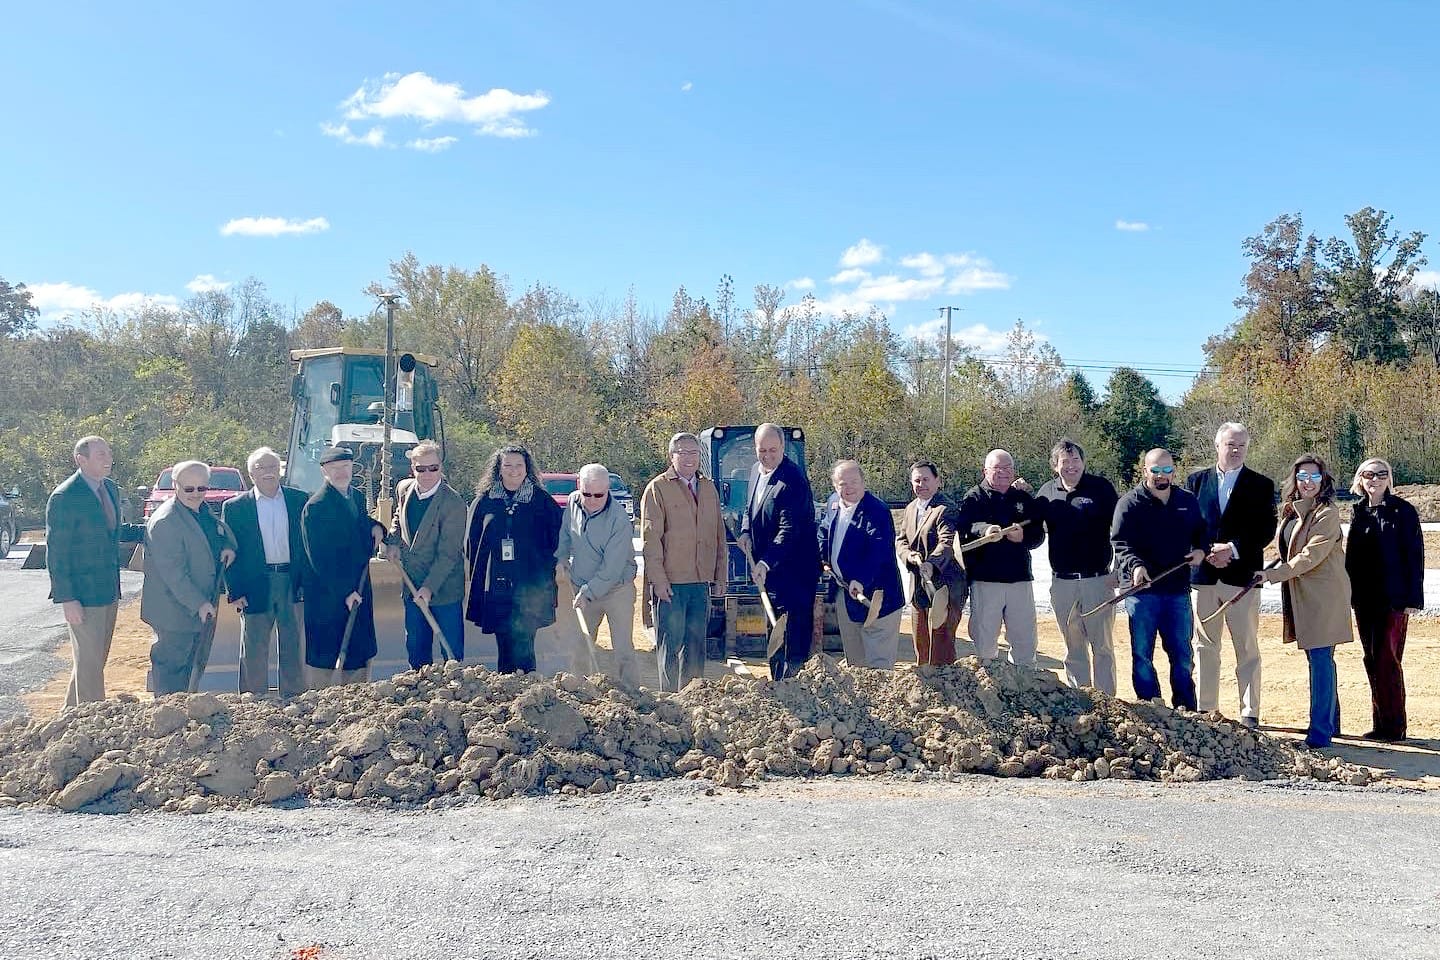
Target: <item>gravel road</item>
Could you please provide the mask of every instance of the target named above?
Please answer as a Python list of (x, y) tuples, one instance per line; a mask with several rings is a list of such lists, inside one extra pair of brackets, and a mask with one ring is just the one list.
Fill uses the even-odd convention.
[(1002, 780), (970, 776), (953, 783), (794, 781), (708, 796), (694, 781), (636, 786), (602, 798), (522, 800), (416, 813), (337, 806), (186, 817), (175, 815), (84, 816), (34, 812), (0, 814), (0, 952), (7, 958), (286, 958), (315, 943), (321, 958), (573, 957), (1068, 957), (1437, 957), (1440, 823), (1435, 797), (1402, 791), (1228, 782), (1178, 786)]

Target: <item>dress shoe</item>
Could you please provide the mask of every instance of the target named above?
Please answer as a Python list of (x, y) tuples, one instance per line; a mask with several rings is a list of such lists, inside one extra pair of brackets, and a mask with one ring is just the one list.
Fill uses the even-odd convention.
[(1397, 743), (1405, 740), (1406, 736), (1391, 736), (1374, 730), (1370, 730), (1361, 735), (1362, 739), (1378, 742), (1389, 743)]
[(1243, 726), (1251, 730), (1258, 730), (1260, 725), (1258, 718), (1253, 716), (1251, 717), (1241, 717), (1239, 723)]

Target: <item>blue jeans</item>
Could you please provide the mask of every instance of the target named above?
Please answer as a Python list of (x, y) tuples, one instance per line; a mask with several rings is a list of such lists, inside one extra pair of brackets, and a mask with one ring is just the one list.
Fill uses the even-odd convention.
[[(404, 600), (404, 612), (407, 656), (411, 669), (418, 669), (423, 665), (435, 662), (435, 644), (434, 631), (413, 598), (407, 593)], [(461, 601), (450, 604), (431, 604), (429, 608), (457, 660), (464, 659), (464, 627)], [(442, 644), (441, 658), (444, 653)]]
[(671, 584), (672, 597), (670, 601), (656, 603), (656, 650), (658, 674), (658, 688), (662, 691), (677, 692), (693, 679), (704, 676), (705, 658), (705, 636), (710, 610), (709, 585), (705, 583)]
[(1327, 747), (1340, 730), (1340, 706), (1338, 698), (1337, 676), (1332, 647), (1326, 646), (1305, 651), (1308, 659), (1310, 686), (1310, 720), (1305, 743), (1315, 747)]
[(1161, 696), (1161, 688), (1153, 661), (1157, 631), (1170, 666), (1170, 679), (1173, 706), (1195, 710), (1197, 702), (1196, 688), (1193, 676), (1193, 653), (1191, 639), (1193, 623), (1189, 591), (1178, 594), (1160, 594), (1146, 591), (1123, 601), (1129, 620), (1132, 654), (1132, 681), (1137, 697), (1145, 701)]

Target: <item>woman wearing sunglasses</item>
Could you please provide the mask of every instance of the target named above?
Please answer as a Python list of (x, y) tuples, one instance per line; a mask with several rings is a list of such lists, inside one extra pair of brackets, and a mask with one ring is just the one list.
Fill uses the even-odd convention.
[(1402, 661), (1410, 611), (1424, 608), (1424, 544), (1418, 513), (1409, 502), (1393, 493), (1393, 471), (1387, 460), (1370, 457), (1357, 468), (1351, 490), (1363, 499), (1355, 508), (1346, 551), (1346, 568), (1352, 588), (1352, 602), (1372, 693), (1373, 729), (1363, 735), (1367, 739), (1389, 742), (1404, 740), (1407, 732), (1406, 701)]
[(1350, 582), (1345, 572), (1339, 515), (1334, 502), (1334, 481), (1321, 457), (1307, 453), (1296, 460), (1282, 488), (1278, 538), (1279, 563), (1257, 573), (1254, 581), (1282, 583), (1283, 638), (1305, 652), (1309, 661), (1311, 701), (1307, 745), (1326, 748), (1340, 731), (1340, 713), (1333, 647), (1353, 639), (1350, 618)]

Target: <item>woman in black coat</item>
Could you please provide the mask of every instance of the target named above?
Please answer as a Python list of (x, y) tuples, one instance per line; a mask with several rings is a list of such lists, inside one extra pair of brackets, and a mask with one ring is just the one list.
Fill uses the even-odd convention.
[(1363, 499), (1354, 509), (1346, 556), (1346, 569), (1352, 584), (1352, 602), (1372, 693), (1373, 729), (1362, 736), (1369, 739), (1391, 742), (1405, 739), (1407, 724), (1402, 660), (1410, 613), (1424, 608), (1424, 542), (1417, 511), (1411, 504), (1393, 493), (1393, 472), (1388, 462), (1380, 458), (1369, 458), (1358, 467), (1351, 490)]
[(563, 513), (544, 487), (528, 450), (513, 444), (497, 451), (492, 457), (470, 509), (466, 542), (466, 557), (471, 576), (466, 603), (466, 618), (497, 638), (498, 672), (535, 671), (535, 633), (555, 620), (557, 595), (555, 555)]

